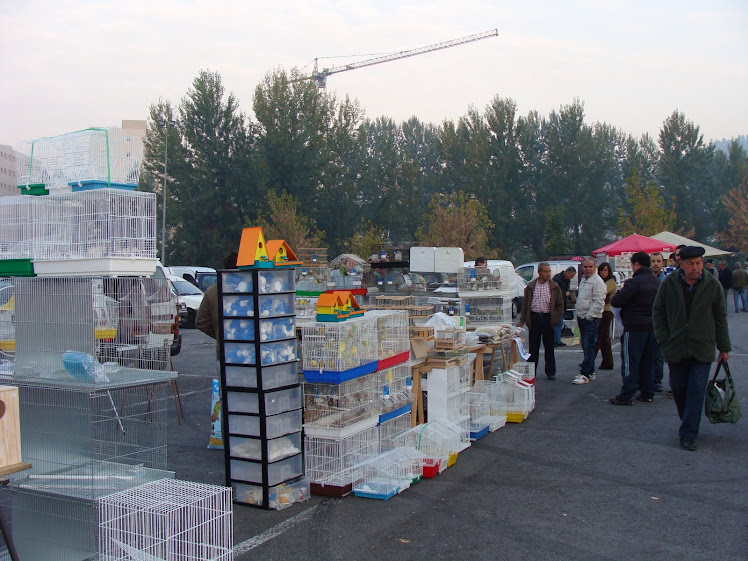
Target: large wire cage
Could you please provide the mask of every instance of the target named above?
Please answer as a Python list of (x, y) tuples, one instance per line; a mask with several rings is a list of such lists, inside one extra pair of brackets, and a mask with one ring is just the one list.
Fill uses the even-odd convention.
[(138, 192), (115, 189), (102, 188), (88, 191), (69, 193), (58, 193), (40, 197), (24, 196), (0, 197), (0, 259), (30, 259), (55, 261), (77, 259), (121, 258), (134, 259), (156, 259), (156, 199), (154, 193)]
[(373, 426), (346, 436), (333, 437), (321, 436), (306, 436), (304, 445), (305, 467), (305, 472), (311, 483), (341, 487), (356, 483), (353, 470), (359, 464), (377, 455), (379, 450), (379, 431), (377, 426)]
[(169, 281), (163, 278), (147, 278), (125, 277), (109, 278), (19, 277), (0, 280), (0, 358), (14, 362), (13, 373), (15, 379), (67, 386), (103, 384), (109, 387), (132, 382), (163, 379), (168, 376), (163, 371), (171, 370), (171, 348), (178, 319), (177, 297)]
[(337, 429), (347, 427), (370, 418), (375, 417), (379, 414), (379, 402), (378, 373), (373, 373), (339, 383), (304, 383), (304, 417), (305, 427)]
[(309, 322), (301, 325), (302, 337), (302, 363), (304, 371), (330, 371), (341, 372), (353, 369), (376, 362), (378, 349), (376, 328), (374, 319), (368, 315), (339, 322)]
[(367, 316), (376, 320), (377, 343), (377, 357), (379, 361), (385, 361), (400, 356), (403, 360), (407, 359), (410, 348), (408, 314), (407, 310), (371, 310), (366, 312)]
[(48, 189), (57, 189), (70, 190), (71, 184), (86, 181), (99, 181), (107, 184), (116, 183), (137, 186), (139, 179), (140, 167), (143, 156), (143, 144), (141, 139), (128, 135), (123, 129), (116, 127), (103, 127), (88, 129), (30, 141), (22, 144), (18, 150), (22, 154), (18, 159), (19, 185), (34, 185), (43, 184)]
[(231, 488), (186, 481), (164, 479), (104, 497), (99, 503), (99, 561), (128, 561), (134, 559), (156, 559), (166, 561), (202, 560), (207, 561), (230, 561), (233, 557)]

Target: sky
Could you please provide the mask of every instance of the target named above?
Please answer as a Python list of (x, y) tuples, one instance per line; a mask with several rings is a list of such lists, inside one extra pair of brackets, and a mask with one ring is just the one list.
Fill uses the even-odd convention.
[(67, 1), (0, 0), (0, 144), (20, 145), (24, 141), (61, 134), (93, 126), (119, 126), (123, 119), (147, 119), (149, 106), (163, 99), (178, 105), (201, 70), (218, 71), (226, 91), (236, 95), (242, 111), (252, 118), (252, 98), (256, 85), (275, 67), (311, 72), (313, 59), (319, 57), (321, 67), (340, 65), (387, 53), (417, 48), (498, 28), (498, 37), (370, 67), (336, 74), (328, 78), (328, 92), (357, 99), (369, 119), (384, 115), (398, 122), (414, 116), (431, 123), (460, 119), (472, 105), (481, 112), (495, 96), (514, 99), (519, 116), (536, 109), (543, 117), (578, 98), (584, 103), (587, 124), (601, 120), (637, 137), (647, 132), (656, 140), (663, 122), (677, 108), (699, 127), (706, 141), (748, 135), (748, 57), (748, 3), (743, 0), (682, 1), (502, 0), (320, 0), (316, 1), (192, 0)]

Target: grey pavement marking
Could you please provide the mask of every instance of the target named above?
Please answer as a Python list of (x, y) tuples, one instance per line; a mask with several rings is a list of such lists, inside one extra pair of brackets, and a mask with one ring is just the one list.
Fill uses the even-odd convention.
[(258, 535), (244, 541), (234, 546), (233, 553), (238, 556), (255, 548), (280, 535), (312, 517), (320, 505), (319, 504), (305, 510)]

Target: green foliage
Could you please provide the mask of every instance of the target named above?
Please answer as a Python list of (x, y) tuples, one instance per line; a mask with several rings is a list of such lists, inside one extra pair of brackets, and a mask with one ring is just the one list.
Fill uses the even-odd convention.
[(643, 185), (637, 169), (633, 168), (631, 176), (626, 181), (625, 190), (627, 198), (627, 205), (630, 209), (627, 213), (619, 207), (618, 224), (618, 234), (623, 237), (636, 233), (645, 236), (651, 236), (664, 231), (670, 231), (674, 229), (676, 217), (665, 204), (665, 200), (660, 191), (653, 181)]
[(554, 256), (568, 255), (572, 250), (572, 240), (570, 239), (564, 218), (565, 211), (563, 207), (546, 210), (544, 245), (543, 258)]
[(352, 253), (364, 259), (368, 259), (371, 255), (378, 254), (388, 245), (388, 238), (386, 230), (384, 228), (362, 218), (359, 223), (355, 232), (347, 244), (348, 249), (347, 253)]
[(266, 198), (266, 210), (261, 211), (257, 221), (258, 225), (263, 228), (263, 233), (266, 239), (284, 239), (292, 249), (303, 247), (320, 247), (323, 243), (324, 232), (319, 231), (306, 215), (300, 213), (300, 202), (294, 197), (284, 192), (278, 194), (272, 190), (268, 190)]

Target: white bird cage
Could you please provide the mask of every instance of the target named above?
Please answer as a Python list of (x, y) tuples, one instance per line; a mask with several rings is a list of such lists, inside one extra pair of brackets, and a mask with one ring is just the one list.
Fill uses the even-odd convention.
[(407, 310), (371, 310), (366, 313), (376, 320), (377, 341), (378, 345), (377, 356), (380, 363), (379, 368), (382, 368), (382, 363), (403, 362), (408, 359), (410, 348), (408, 314)]
[(417, 470), (411, 455), (402, 454), (397, 450), (389, 450), (362, 463), (354, 468), (354, 480), (359, 482), (352, 490), (355, 495), (361, 497), (382, 499), (386, 500), (410, 487), (411, 483), (419, 478), (420, 474)]
[(116, 127), (93, 128), (35, 140), (24, 143), (18, 149), (22, 154), (18, 159), (19, 185), (43, 185), (48, 189), (71, 191), (72, 184), (87, 182), (97, 182), (104, 186), (115, 184), (137, 186), (143, 153), (143, 144), (141, 139), (128, 135), (123, 129)]
[(330, 270), (326, 267), (310, 267), (302, 266), (296, 268), (296, 288), (297, 292), (314, 293), (323, 293), (328, 289), (327, 282)]
[(308, 431), (304, 442), (305, 473), (311, 482), (322, 486), (327, 485), (338, 487), (345, 487), (354, 483), (352, 468), (377, 454), (379, 446), (378, 441), (378, 426), (374, 425), (365, 429), (343, 436), (309, 436)]
[(503, 280), (498, 269), (493, 273), (485, 269), (472, 267), (461, 269), (458, 273), (458, 292), (471, 291), (497, 291), (509, 288), (505, 280)]
[(313, 296), (301, 296), (297, 295), (295, 298), (295, 308), (297, 324), (298, 325), (300, 320), (306, 321), (307, 320), (315, 320), (317, 311), (316, 310), (316, 305), (318, 298)]
[(353, 375), (362, 375), (369, 372), (356, 370), (369, 366), (371, 372), (376, 371), (377, 353), (377, 336), (374, 319), (364, 316), (339, 322), (315, 322), (302, 325), (302, 361), (304, 374), (329, 371), (334, 372), (354, 371)]
[(414, 398), (411, 373), (411, 368), (406, 363), (392, 367), (377, 372), (379, 388), (378, 394), (380, 398), (379, 409), (379, 414), (384, 414), (395, 411), (412, 402)]
[(501, 373), (499, 381), (504, 387), (505, 392), (504, 396), (506, 407), (507, 422), (522, 422), (534, 408), (535, 404), (535, 386), (522, 380), (520, 375), (511, 371)]
[(466, 332), (464, 329), (454, 328), (445, 328), (435, 327), (435, 334), (434, 349), (446, 349), (448, 350), (459, 349), (465, 346)]
[(511, 370), (519, 374), (522, 380), (528, 383), (533, 384), (535, 383), (536, 373), (535, 371), (536, 367), (536, 363), (523, 361), (513, 363)]
[[(121, 273), (138, 274), (151, 274), (155, 269), (156, 247), (156, 194), (115, 189), (95, 189), (97, 190), (41, 196), (17, 196), (0, 198), (0, 259), (34, 259), (36, 274), (64, 274), (77, 265), (82, 275), (108, 272), (108, 268), (97, 271), (96, 267), (113, 266), (105, 260), (118, 260), (119, 266), (130, 266)], [(86, 260), (76, 265), (75, 260)]]
[(468, 323), (490, 323), (494, 324), (498, 323), (511, 322), (512, 318), (512, 303), (511, 298), (499, 296), (464, 296), (461, 298), (464, 314)]
[(336, 429), (350, 426), (362, 421), (376, 417), (379, 413), (379, 400), (378, 373), (373, 373), (340, 383), (304, 383), (304, 417), (305, 427), (329, 428)]
[(394, 447), (411, 447), (425, 455), (423, 474), (427, 477), (432, 477), (437, 473), (446, 470), (451, 455), (456, 457), (461, 449), (461, 439), (458, 433), (447, 428), (443, 423), (436, 421), (432, 421), (428, 423), (419, 425), (408, 430), (393, 439)]
[(4, 280), (0, 285), (0, 354), (15, 361), (14, 376), (16, 380), (41, 381), (69, 386), (95, 386), (102, 383), (108, 387), (142, 381), (172, 379), (170, 353), (177, 314), (176, 296), (167, 279), (125, 277), (115, 278), (88, 278), (21, 277)]
[[(490, 432), (492, 432), (504, 426), (506, 422), (506, 399), (502, 396), (505, 392), (505, 386), (498, 382), (494, 381), (476, 380), (475, 385), (470, 389), (471, 393), (482, 393), (487, 397), (488, 407), (488, 413), (487, 420)], [(471, 418), (472, 416), (472, 404), (471, 402)]]
[(397, 437), (411, 428), (411, 410), (402, 413), (379, 423), (379, 449), (380, 453), (397, 447), (394, 442)]
[(99, 504), (99, 560), (104, 561), (125, 561), (141, 559), (171, 561), (192, 560), (215, 561), (231, 561), (233, 557), (231, 488), (193, 482), (168, 479), (164, 479), (104, 497)]

